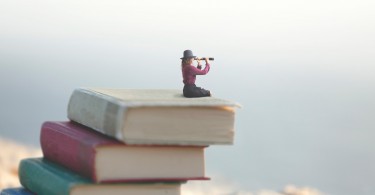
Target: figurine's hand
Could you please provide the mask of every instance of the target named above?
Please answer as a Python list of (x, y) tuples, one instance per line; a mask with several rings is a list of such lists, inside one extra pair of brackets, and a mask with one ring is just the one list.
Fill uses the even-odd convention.
[(205, 57), (205, 62), (208, 63), (209, 59), (210, 58)]
[(197, 57), (196, 59), (197, 59), (198, 66), (202, 65), (201, 64), (200, 58)]

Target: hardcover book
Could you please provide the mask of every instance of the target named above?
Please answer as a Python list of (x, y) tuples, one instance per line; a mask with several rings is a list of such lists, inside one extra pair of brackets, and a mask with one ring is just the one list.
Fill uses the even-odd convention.
[(30, 159), (25, 159), (21, 161), (19, 171), (20, 181), (23, 186), (36, 194), (41, 195), (96, 195), (110, 194), (113, 195), (180, 195), (180, 183), (144, 183), (98, 184), (93, 183), (88, 179), (81, 176), (69, 170), (42, 158), (32, 158)]
[(17, 187), (19, 188), (11, 188), (3, 189), (0, 194), (1, 195), (33, 195), (33, 193), (26, 189), (22, 187)]
[(200, 146), (177, 146), (127, 145), (115, 139), (102, 134), (77, 123), (71, 122), (46, 122), (42, 125), (40, 141), (43, 153), (45, 158), (64, 166), (71, 170), (91, 179), (95, 182), (105, 182), (109, 183), (114, 182), (155, 181), (175, 181), (198, 180), (206, 180), (210, 178), (205, 177), (204, 147)]
[(180, 90), (119, 89), (86, 89), (82, 88), (74, 90), (70, 98), (68, 106), (68, 118), (72, 120), (115, 138), (129, 144), (146, 144), (169, 145), (201, 145), (224, 144), (233, 144), (234, 130), (235, 109), (239, 106), (237, 103), (227, 100), (212, 97), (192, 98), (185, 98)]

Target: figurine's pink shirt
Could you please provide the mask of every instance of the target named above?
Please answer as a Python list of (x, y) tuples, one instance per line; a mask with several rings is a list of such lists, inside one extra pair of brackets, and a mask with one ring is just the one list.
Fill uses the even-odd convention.
[(195, 84), (196, 79), (196, 75), (204, 75), (208, 73), (210, 68), (210, 64), (207, 63), (205, 66), (205, 67), (203, 70), (199, 69), (199, 68), (202, 68), (198, 66), (198, 68), (196, 67), (192, 65), (185, 65), (182, 69), (183, 82), (185, 85), (188, 84)]

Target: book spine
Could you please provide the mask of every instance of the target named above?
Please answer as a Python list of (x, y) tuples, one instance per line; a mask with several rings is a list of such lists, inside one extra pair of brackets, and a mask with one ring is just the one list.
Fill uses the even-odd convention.
[(21, 184), (26, 188), (35, 193), (39, 195), (51, 195), (60, 194), (68, 195), (70, 191), (75, 185), (79, 184), (83, 184), (90, 183), (89, 181), (79, 176), (64, 168), (41, 158), (36, 158), (34, 159), (25, 159), (20, 162), (19, 169), (19, 175)]
[(66, 129), (62, 126), (57, 123), (47, 122), (42, 125), (40, 137), (40, 141), (43, 154), (45, 158), (53, 162), (55, 162), (69, 169), (93, 180), (96, 181), (96, 172), (94, 167), (95, 157), (95, 149), (92, 143), (86, 143), (82, 137), (76, 133), (71, 129)]
[(122, 126), (123, 128), (123, 118), (126, 111), (126, 106), (122, 103), (116, 99), (105, 95), (88, 90), (82, 89), (77, 89), (73, 91), (68, 104), (68, 117), (69, 119), (89, 127), (103, 133), (116, 138), (123, 141)]
[(20, 188), (8, 188), (1, 191), (0, 195), (33, 195), (33, 193), (26, 189), (22, 187), (18, 187)]

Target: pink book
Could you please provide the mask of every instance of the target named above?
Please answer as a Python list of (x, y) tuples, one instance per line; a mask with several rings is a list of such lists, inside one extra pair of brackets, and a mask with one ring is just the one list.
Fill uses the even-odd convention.
[(42, 125), (41, 132), (41, 146), (45, 158), (61, 165), (83, 176), (90, 178), (95, 182), (100, 183), (133, 182), (149, 182), (199, 180), (208, 180), (209, 178), (205, 177), (204, 147), (200, 146), (180, 146), (128, 145), (124, 143), (100, 133), (89, 128), (73, 122), (46, 122)]

